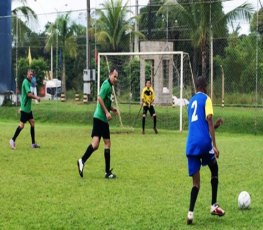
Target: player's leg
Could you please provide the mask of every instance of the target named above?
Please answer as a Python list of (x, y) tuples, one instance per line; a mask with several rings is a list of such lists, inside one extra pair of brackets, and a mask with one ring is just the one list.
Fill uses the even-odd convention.
[(105, 166), (105, 178), (108, 179), (115, 179), (116, 177), (116, 175), (112, 173), (112, 170), (110, 166), (111, 166), (111, 154), (110, 149), (111, 143), (110, 139), (104, 139), (104, 150)]
[(142, 134), (146, 133), (145, 132), (145, 128), (146, 116), (148, 108), (147, 106), (143, 106), (143, 110), (142, 123)]
[(217, 200), (218, 182), (218, 164), (216, 159), (215, 159), (208, 165), (211, 172), (211, 184), (212, 192), (211, 209), (211, 214), (214, 215), (223, 216), (225, 213), (223, 209), (217, 204)]
[(190, 194), (190, 201), (188, 213), (187, 218), (187, 224), (192, 224), (194, 216), (194, 209), (195, 205), (198, 195), (200, 187), (200, 171), (201, 163), (199, 158), (197, 157), (188, 157), (188, 166), (189, 176), (193, 177), (192, 178), (192, 188)]
[(108, 179), (112, 179), (116, 178), (116, 175), (112, 173), (111, 164), (111, 150), (110, 152), (111, 145), (110, 134), (109, 125), (108, 123), (103, 125), (106, 127), (104, 127), (102, 135), (103, 135), (104, 143), (104, 149), (105, 167), (105, 178)]
[(157, 121), (156, 113), (154, 108), (151, 104), (150, 109), (151, 110), (149, 110), (151, 115), (153, 118), (153, 128), (155, 133), (157, 134), (158, 132), (156, 127)]
[(20, 112), (20, 121), (18, 126), (13, 136), (10, 140), (9, 142), (11, 149), (15, 149), (16, 147), (15, 143), (16, 139), (17, 138), (24, 127), (24, 123), (25, 124), (27, 120), (26, 113), (25, 113), (21, 111)]
[(81, 158), (77, 161), (78, 170), (81, 177), (83, 177), (83, 172), (85, 163), (90, 157), (94, 151), (98, 149), (100, 141), (100, 137), (98, 136), (94, 136), (93, 135), (92, 140), (90, 144), (87, 148), (85, 152)]
[(30, 132), (32, 143), (32, 148), (40, 148), (40, 147), (37, 143), (36, 145), (35, 136), (35, 121), (33, 117), (33, 113), (32, 112), (28, 114), (28, 120), (30, 124)]
[(93, 118), (93, 127), (91, 135), (92, 139), (91, 143), (90, 143), (82, 157), (77, 161), (78, 170), (81, 177), (83, 177), (83, 173), (84, 167), (85, 162), (89, 159), (93, 152), (98, 149), (100, 143), (101, 135), (101, 131), (102, 127), (101, 126), (101, 121), (97, 119)]

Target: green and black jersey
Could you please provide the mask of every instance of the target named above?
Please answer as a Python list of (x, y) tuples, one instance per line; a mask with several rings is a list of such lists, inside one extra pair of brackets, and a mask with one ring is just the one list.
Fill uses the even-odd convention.
[[(112, 84), (111, 84), (109, 79), (108, 79), (104, 81), (100, 89), (99, 95), (102, 100), (103, 100), (106, 107), (109, 112), (110, 112), (111, 106), (112, 100), (111, 102), (112, 88)], [(96, 109), (94, 113), (94, 118), (96, 118), (103, 121), (104, 122), (108, 123), (108, 119), (107, 119), (106, 115), (99, 102), (98, 101)]]
[(29, 78), (25, 78), (23, 81), (22, 85), (22, 89), (21, 92), (22, 90), (21, 101), (21, 111), (28, 113), (32, 112), (31, 111), (31, 105), (32, 99), (28, 97), (28, 93), (32, 92), (31, 91), (31, 82), (27, 79)]

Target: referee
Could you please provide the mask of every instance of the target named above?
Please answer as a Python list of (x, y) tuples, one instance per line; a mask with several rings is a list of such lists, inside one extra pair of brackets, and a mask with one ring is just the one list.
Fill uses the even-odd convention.
[(118, 73), (115, 67), (110, 70), (109, 78), (104, 81), (101, 87), (97, 100), (98, 101), (96, 109), (94, 113), (93, 120), (93, 129), (91, 134), (92, 140), (86, 151), (82, 157), (77, 162), (78, 170), (81, 177), (83, 177), (83, 173), (85, 162), (87, 161), (94, 151), (98, 149), (100, 143), (101, 137), (103, 137), (104, 143), (104, 147), (105, 169), (105, 179), (112, 179), (116, 178), (116, 175), (112, 173), (112, 169), (110, 169), (110, 148), (111, 146), (109, 124), (108, 121), (112, 119), (110, 111), (117, 113), (116, 109), (112, 107), (111, 94), (112, 96), (112, 86), (116, 84), (118, 79)]

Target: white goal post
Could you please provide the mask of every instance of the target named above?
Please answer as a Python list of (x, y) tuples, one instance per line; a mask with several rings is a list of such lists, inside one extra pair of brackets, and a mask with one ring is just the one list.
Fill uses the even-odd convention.
[[(180, 82), (179, 86), (180, 92), (180, 100), (181, 102), (185, 99), (183, 98), (184, 78), (184, 58), (186, 57), (188, 60), (190, 66), (192, 78), (191, 80), (193, 81), (193, 76), (191, 67), (189, 54), (185, 52), (181, 51), (161, 51), (159, 52), (99, 52), (98, 54), (97, 61), (98, 64), (97, 69), (98, 73), (97, 84), (97, 93), (99, 93), (101, 82), (101, 71), (103, 67), (101, 65), (101, 61), (104, 56), (106, 59), (111, 56), (123, 56), (136, 57), (140, 60), (144, 57), (153, 57), (157, 55), (161, 57), (167, 57), (172, 56), (172, 57), (176, 55), (180, 57), (180, 69), (178, 70), (178, 74), (180, 77)], [(182, 114), (184, 104), (180, 102), (180, 108), (179, 129), (180, 133), (183, 129), (183, 112)], [(141, 88), (143, 83), (144, 86), (144, 82), (141, 79), (142, 76), (140, 76), (140, 84)], [(156, 90), (155, 88), (154, 86), (154, 90)]]

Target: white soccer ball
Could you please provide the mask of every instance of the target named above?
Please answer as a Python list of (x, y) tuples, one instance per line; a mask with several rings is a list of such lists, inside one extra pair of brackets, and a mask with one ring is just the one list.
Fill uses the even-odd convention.
[(241, 209), (245, 209), (249, 208), (249, 207), (251, 203), (251, 198), (249, 193), (245, 191), (243, 191), (239, 194), (238, 199), (238, 207)]

